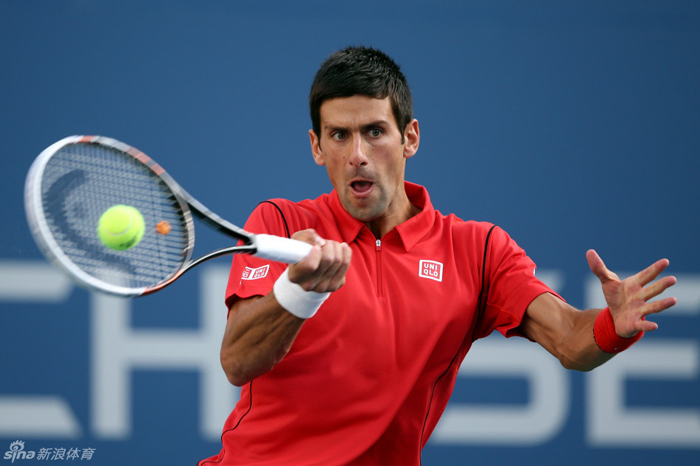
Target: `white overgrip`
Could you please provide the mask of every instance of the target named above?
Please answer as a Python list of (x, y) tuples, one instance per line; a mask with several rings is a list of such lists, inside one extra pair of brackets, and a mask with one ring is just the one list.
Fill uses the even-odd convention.
[(257, 234), (254, 239), (256, 249), (255, 256), (270, 260), (292, 264), (299, 262), (309, 254), (312, 248), (310, 244), (296, 240), (265, 234)]

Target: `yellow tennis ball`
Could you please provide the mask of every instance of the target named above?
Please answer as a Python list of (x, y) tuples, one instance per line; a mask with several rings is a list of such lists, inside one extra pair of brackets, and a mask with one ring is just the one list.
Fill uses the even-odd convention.
[(135, 207), (124, 205), (116, 205), (111, 207), (103, 213), (99, 220), (97, 230), (98, 235), (103, 244), (109, 248), (115, 250), (126, 250), (133, 247), (139, 243), (144, 235), (145, 227), (145, 223), (142, 215)]

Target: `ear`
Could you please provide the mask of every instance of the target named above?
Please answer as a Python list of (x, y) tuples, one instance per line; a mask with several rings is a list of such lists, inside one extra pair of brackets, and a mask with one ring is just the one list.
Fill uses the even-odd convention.
[(314, 160), (317, 165), (321, 166), (325, 166), (325, 160), (322, 152), (320, 146), (320, 140), (312, 128), (311, 130), (310, 128), (309, 133), (311, 149)]
[(420, 133), (418, 121), (417, 119), (412, 119), (407, 125), (404, 131), (404, 158), (408, 159), (412, 157), (417, 151), (419, 146), (420, 140)]

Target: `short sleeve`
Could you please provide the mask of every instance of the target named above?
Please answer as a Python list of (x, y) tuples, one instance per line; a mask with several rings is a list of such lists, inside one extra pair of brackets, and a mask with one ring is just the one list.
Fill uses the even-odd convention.
[(562, 298), (535, 276), (536, 265), (506, 232), (496, 226), (489, 238), (486, 253), (486, 267), (484, 291), (486, 297), (485, 304), (475, 332), (475, 339), (486, 337), (496, 329), (506, 337), (517, 336), (524, 336), (517, 330), (530, 303), (539, 295), (547, 292)]
[[(236, 299), (268, 295), (276, 280), (286, 268), (286, 264), (258, 258), (247, 254), (235, 254), (233, 259), (226, 291), (226, 305), (228, 310)], [(268, 200), (258, 205), (247, 220), (244, 230), (258, 234), (264, 233), (286, 237), (290, 235), (285, 219), (282, 215), (277, 203)]]

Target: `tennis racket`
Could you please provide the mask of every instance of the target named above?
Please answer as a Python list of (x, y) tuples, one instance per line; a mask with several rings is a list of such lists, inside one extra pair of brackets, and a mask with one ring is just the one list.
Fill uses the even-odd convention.
[[(228, 254), (244, 253), (279, 262), (295, 263), (307, 256), (311, 249), (310, 244), (276, 236), (250, 233), (223, 219), (187, 193), (162, 167), (141, 151), (114, 139), (98, 136), (71, 136), (52, 144), (39, 155), (30, 168), (25, 185), (25, 207), (29, 225), (36, 243), (47, 258), (85, 287), (121, 297), (134, 297), (147, 295), (165, 288), (195, 266), (210, 259)], [(145, 231), (140, 243), (124, 251), (109, 250), (98, 238), (97, 227), (100, 216), (109, 208), (119, 204), (131, 205), (142, 213), (145, 224)], [(237, 245), (216, 250), (192, 260), (195, 237), (193, 215), (209, 226), (236, 240)]]

